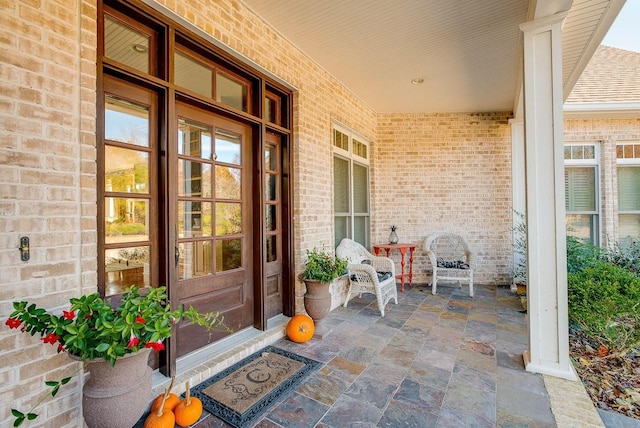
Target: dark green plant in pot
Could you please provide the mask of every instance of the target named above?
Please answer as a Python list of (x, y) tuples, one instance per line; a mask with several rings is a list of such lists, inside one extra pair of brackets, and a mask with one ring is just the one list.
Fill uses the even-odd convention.
[(305, 269), (302, 275), (302, 279), (327, 283), (345, 274), (347, 270), (348, 261), (327, 252), (315, 248), (312, 250), (306, 250)]

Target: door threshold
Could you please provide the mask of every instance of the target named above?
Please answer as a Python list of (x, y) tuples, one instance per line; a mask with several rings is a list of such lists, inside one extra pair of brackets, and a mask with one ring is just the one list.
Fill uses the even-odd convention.
[[(255, 352), (278, 341), (285, 336), (285, 327), (290, 318), (281, 314), (267, 320), (267, 331), (261, 331), (253, 327), (249, 327), (228, 336), (218, 341), (179, 358), (176, 363), (176, 373), (174, 385), (171, 391), (179, 395), (185, 391), (185, 382), (188, 380), (192, 386), (196, 385)], [(156, 369), (153, 373), (152, 383), (153, 397), (162, 393), (169, 384), (171, 380)]]

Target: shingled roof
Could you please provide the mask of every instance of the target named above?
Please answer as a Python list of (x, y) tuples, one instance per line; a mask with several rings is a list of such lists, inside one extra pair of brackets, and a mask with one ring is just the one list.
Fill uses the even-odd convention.
[(596, 51), (566, 101), (567, 104), (576, 103), (605, 103), (640, 102), (640, 53), (602, 45)]

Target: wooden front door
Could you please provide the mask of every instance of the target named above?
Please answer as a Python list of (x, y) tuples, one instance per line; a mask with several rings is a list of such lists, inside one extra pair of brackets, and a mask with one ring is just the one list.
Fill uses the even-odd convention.
[[(170, 203), (175, 232), (175, 263), (173, 299), (185, 307), (192, 306), (201, 312), (217, 311), (224, 315), (225, 325), (236, 331), (254, 324), (253, 262), (253, 245), (261, 245), (260, 234), (254, 237), (252, 219), (252, 199), (256, 190), (252, 188), (251, 127), (183, 103), (177, 103), (177, 141), (171, 150), (174, 160), (170, 162), (169, 183), (175, 204)], [(200, 327), (183, 322), (178, 326), (177, 343), (177, 357), (182, 356), (230, 333), (217, 330), (210, 336)]]

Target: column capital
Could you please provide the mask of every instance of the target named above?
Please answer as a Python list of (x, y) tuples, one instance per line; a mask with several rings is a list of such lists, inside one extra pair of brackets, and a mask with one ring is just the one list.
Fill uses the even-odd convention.
[(562, 11), (552, 15), (546, 16), (530, 21), (523, 23), (519, 26), (520, 30), (526, 33), (531, 32), (547, 31), (551, 27), (560, 23), (562, 23), (567, 16), (569, 11)]

